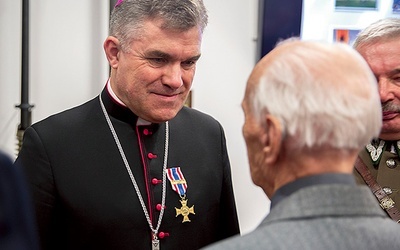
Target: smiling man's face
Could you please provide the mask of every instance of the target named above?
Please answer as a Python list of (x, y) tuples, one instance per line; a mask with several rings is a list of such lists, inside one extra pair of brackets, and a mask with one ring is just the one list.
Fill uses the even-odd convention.
[(400, 38), (393, 39), (364, 45), (358, 48), (357, 49), (367, 62), (375, 75), (379, 85), (379, 91), (383, 112), (383, 124), (380, 136), (381, 139), (388, 140), (400, 140)]
[(138, 38), (133, 40), (129, 46), (129, 51), (123, 51), (121, 49), (118, 53), (118, 63), (112, 67), (115, 74), (112, 74), (111, 83), (112, 89), (121, 100), (138, 116), (148, 121), (157, 123), (166, 121), (172, 119), (182, 107), (189, 93), (195, 73), (196, 63), (200, 56), (201, 42), (201, 33), (199, 27), (194, 27), (186, 31), (165, 30), (161, 28), (162, 24), (161, 20), (153, 20), (144, 22), (142, 35)]

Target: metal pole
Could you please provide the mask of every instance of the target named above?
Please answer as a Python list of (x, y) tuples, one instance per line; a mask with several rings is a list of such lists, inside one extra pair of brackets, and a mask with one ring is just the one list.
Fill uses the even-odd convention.
[(109, 3), (109, 10), (110, 16), (112, 11), (113, 10), (115, 5), (117, 1), (118, 0), (110, 0)]
[[(109, 21), (111, 17), (111, 14), (117, 1), (118, 0), (110, 0), (109, 3)], [(111, 75), (111, 67), (109, 67), (109, 75)]]
[(20, 123), (18, 127), (17, 135), (18, 143), (18, 152), (22, 144), (22, 139), (24, 131), (31, 125), (31, 108), (34, 106), (29, 104), (29, 0), (22, 0), (22, 50), (21, 73), (21, 104), (16, 106), (16, 107), (21, 109), (21, 119)]

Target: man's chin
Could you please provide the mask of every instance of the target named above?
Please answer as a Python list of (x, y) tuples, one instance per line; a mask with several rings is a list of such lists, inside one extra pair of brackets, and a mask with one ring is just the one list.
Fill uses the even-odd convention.
[(391, 128), (387, 128), (383, 127), (379, 136), (380, 139), (387, 140), (395, 141), (400, 140), (400, 125), (397, 129), (392, 127)]
[(167, 110), (165, 111), (161, 111), (154, 115), (150, 118), (152, 123), (162, 123), (174, 119), (177, 114), (179, 110)]

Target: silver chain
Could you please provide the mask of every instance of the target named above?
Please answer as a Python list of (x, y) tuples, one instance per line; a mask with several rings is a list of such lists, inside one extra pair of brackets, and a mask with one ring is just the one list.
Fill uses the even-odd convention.
[(150, 217), (143, 199), (136, 181), (133, 175), (126, 157), (116, 132), (106, 110), (102, 100), (101, 95), (99, 95), (99, 98), (102, 110), (106, 119), (119, 151), (122, 158), (138, 197), (150, 228), (153, 233), (153, 238), (157, 240), (157, 234), (161, 224), (162, 218), (164, 213), (166, 193), (166, 172), (168, 155), (169, 139), (169, 128), (168, 121), (164, 124), (166, 125), (165, 132), (165, 146), (163, 168), (162, 193), (161, 209), (156, 228), (153, 228)]

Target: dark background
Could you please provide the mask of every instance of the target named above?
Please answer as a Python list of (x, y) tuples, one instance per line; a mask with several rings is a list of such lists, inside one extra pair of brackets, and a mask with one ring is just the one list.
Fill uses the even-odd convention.
[(302, 10), (302, 0), (259, 0), (259, 25), (258, 52), (258, 60), (275, 47), (276, 43), (281, 40), (295, 36), (299, 38), (301, 30)]

